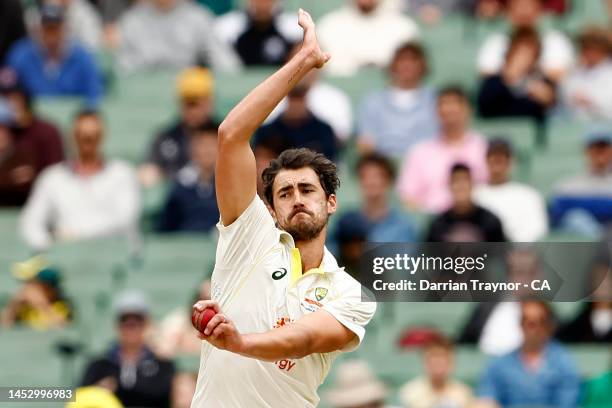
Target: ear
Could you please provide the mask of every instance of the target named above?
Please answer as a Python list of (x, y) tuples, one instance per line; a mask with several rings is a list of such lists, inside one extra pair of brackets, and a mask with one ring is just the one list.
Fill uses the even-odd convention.
[(330, 194), (327, 200), (327, 211), (329, 215), (333, 214), (336, 212), (337, 208), (337, 198), (335, 194)]

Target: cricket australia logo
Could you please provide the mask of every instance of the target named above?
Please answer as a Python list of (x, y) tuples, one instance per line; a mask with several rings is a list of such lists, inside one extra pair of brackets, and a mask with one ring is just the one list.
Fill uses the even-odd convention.
[(318, 287), (315, 290), (315, 296), (318, 302), (325, 298), (328, 292), (328, 288)]

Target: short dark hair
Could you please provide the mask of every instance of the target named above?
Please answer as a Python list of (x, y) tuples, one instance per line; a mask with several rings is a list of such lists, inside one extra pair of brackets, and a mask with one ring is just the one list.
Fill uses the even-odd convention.
[(547, 315), (547, 319), (549, 323), (554, 324), (556, 320), (555, 314), (549, 302), (546, 301), (536, 296), (526, 296), (520, 300), (521, 302), (521, 321), (523, 318), (523, 311), (526, 304), (535, 304), (539, 306), (543, 310), (544, 310)]
[(76, 113), (73, 118), (73, 123), (75, 123), (85, 118), (94, 118), (100, 121), (100, 122), (104, 122), (101, 114), (97, 110), (90, 108), (83, 108), (76, 112)]
[(459, 85), (455, 84), (451, 84), (443, 87), (439, 90), (438, 95), (438, 102), (442, 97), (449, 96), (454, 96), (462, 99), (465, 103), (469, 103), (469, 98), (467, 93), (463, 87)]
[(534, 28), (530, 27), (518, 27), (512, 32), (506, 54), (506, 59), (514, 51), (517, 45), (524, 43), (530, 43), (537, 48), (537, 54), (539, 55), (541, 52), (542, 46), (539, 34)]
[(426, 50), (423, 45), (417, 42), (413, 41), (409, 41), (400, 45), (395, 51), (389, 65), (389, 69), (392, 69), (394, 65), (401, 56), (406, 53), (410, 54), (418, 59), (422, 62), (423, 66), (423, 76), (427, 75), (429, 69), (428, 62), (428, 58)]
[(283, 151), (275, 160), (271, 161), (269, 166), (262, 172), (262, 178), (264, 189), (264, 195), (269, 205), (273, 207), (273, 184), (276, 177), (281, 170), (287, 169), (294, 170), (309, 167), (313, 169), (318, 176), (322, 187), (328, 197), (332, 194), (335, 194), (340, 184), (337, 167), (335, 163), (322, 154), (307, 148), (295, 148)]
[(499, 154), (504, 155), (509, 158), (513, 158), (513, 149), (511, 143), (507, 139), (501, 138), (492, 138), (489, 142), (486, 155), (487, 157), (491, 155)]
[(469, 174), (467, 175), (471, 175), (471, 169), (466, 164), (462, 163), (455, 163), (451, 168), (450, 174), (452, 178), (456, 173), (465, 172)]
[(206, 121), (206, 122), (198, 126), (197, 126), (189, 132), (190, 137), (192, 138), (200, 135), (204, 133), (209, 134), (214, 134), (215, 136), (219, 134), (218, 133), (219, 124), (215, 122), (211, 121)]
[(374, 152), (366, 154), (360, 157), (356, 165), (355, 169), (358, 174), (366, 165), (374, 165), (382, 168), (385, 172), (390, 181), (394, 180), (396, 175), (396, 171), (394, 166), (391, 160), (386, 156), (382, 154)]
[(598, 47), (605, 50), (609, 55), (612, 51), (612, 41), (608, 35), (607, 29), (597, 26), (589, 26), (579, 33), (576, 39), (576, 41), (581, 48), (583, 48), (591, 46)]

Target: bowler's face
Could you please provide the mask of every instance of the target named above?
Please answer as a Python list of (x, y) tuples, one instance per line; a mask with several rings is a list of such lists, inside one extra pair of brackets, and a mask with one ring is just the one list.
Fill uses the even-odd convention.
[(296, 241), (308, 241), (316, 238), (326, 225), (330, 215), (336, 211), (336, 195), (327, 196), (315, 171), (308, 166), (297, 170), (281, 170), (275, 178), (273, 186), (273, 200), (274, 208), (273, 212), (279, 227), (291, 234)]

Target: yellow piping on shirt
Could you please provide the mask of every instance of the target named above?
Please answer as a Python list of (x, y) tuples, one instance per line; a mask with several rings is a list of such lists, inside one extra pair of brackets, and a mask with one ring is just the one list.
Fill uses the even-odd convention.
[(291, 249), (291, 266), (290, 283), (290, 287), (293, 287), (301, 278), (310, 274), (318, 274), (323, 275), (325, 273), (321, 267), (309, 269), (306, 273), (302, 274), (302, 265), (300, 252), (298, 248), (295, 247)]

